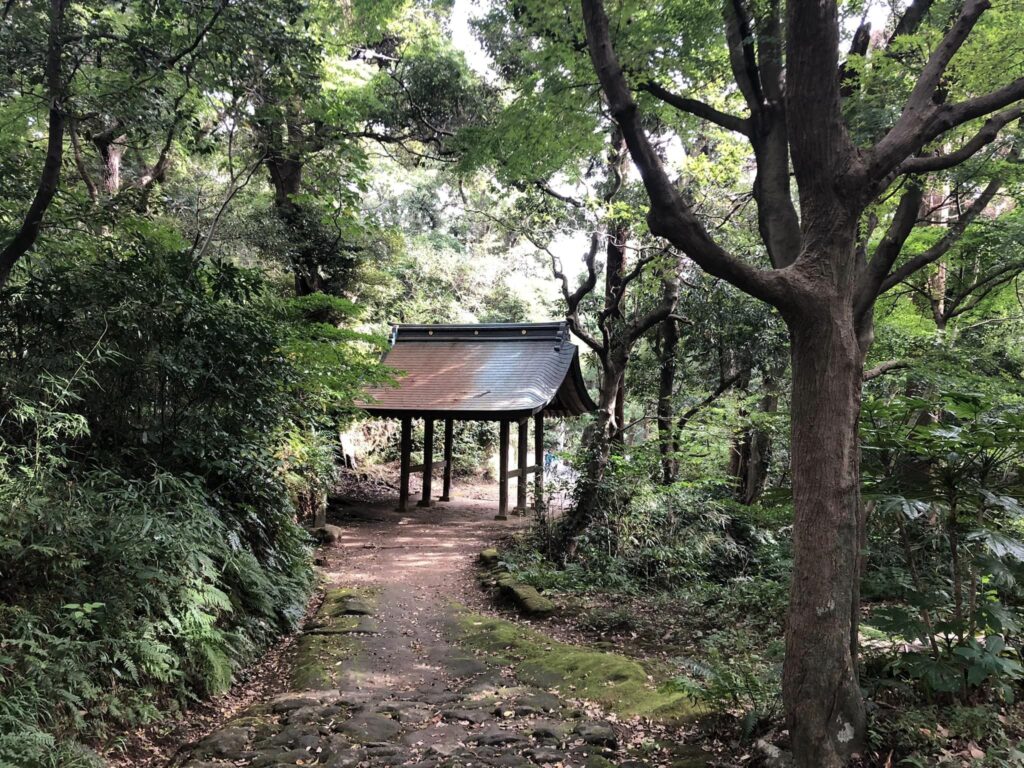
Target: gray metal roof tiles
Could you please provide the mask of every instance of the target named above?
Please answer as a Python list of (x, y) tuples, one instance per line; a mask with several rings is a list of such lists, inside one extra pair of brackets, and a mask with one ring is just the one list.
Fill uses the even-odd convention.
[(399, 325), (394, 327), (391, 348), (383, 360), (384, 365), (398, 372), (398, 388), (378, 387), (367, 390), (367, 401), (361, 406), (369, 413), (382, 416), (425, 415), (486, 419), (521, 416), (543, 411), (552, 415), (578, 415), (597, 408), (586, 390), (580, 369), (577, 347), (570, 341), (567, 325), (563, 323), (447, 325)]

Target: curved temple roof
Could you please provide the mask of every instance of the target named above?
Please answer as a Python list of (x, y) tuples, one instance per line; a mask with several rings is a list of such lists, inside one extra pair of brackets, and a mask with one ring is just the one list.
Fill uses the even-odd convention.
[(398, 372), (398, 388), (378, 387), (367, 390), (363, 410), (378, 416), (416, 416), (425, 415), (484, 420), (526, 416), (540, 412), (557, 416), (579, 415), (596, 409), (583, 381), (576, 344), (570, 341), (566, 322), (519, 324), (399, 325), (393, 327), (391, 348), (382, 363)]

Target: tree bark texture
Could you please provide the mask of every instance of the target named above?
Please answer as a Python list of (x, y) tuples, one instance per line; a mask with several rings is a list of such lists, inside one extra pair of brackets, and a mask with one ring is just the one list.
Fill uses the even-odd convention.
[(853, 651), (859, 605), (860, 530), (861, 518), (858, 426), (864, 353), (848, 302), (821, 302), (815, 311), (790, 320), (792, 370), (791, 466), (794, 500), (793, 550), (794, 564), (787, 621), (783, 692), (794, 745), (799, 745), (799, 765), (838, 768), (863, 747), (865, 716)]

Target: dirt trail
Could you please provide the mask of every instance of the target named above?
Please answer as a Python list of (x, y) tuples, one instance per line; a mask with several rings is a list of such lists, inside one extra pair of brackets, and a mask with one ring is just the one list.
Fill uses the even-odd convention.
[(703, 766), (695, 757), (651, 761), (642, 754), (651, 747), (625, 741), (622, 727), (595, 707), (565, 699), (540, 684), (524, 684), (502, 653), (473, 650), (459, 637), (460, 622), (473, 621), (465, 606), (481, 605), (483, 594), (475, 584), (473, 562), (479, 551), (505, 536), (522, 521), (495, 522), (490, 500), (470, 500), (399, 515), (384, 505), (348, 506), (337, 521), (343, 531), (339, 541), (321, 551), (326, 593), (324, 604), (291, 653), (290, 691), (251, 707), (200, 742), (183, 761), (186, 768), (221, 768), (228, 765), (257, 768), (302, 765), (354, 768), (361, 766), (513, 766)]

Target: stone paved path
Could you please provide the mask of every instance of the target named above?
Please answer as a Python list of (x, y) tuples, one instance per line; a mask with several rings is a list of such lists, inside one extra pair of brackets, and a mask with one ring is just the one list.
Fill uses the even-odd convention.
[(586, 766), (704, 765), (692, 759), (650, 762), (625, 746), (620, 728), (594, 711), (538, 687), (523, 685), (501, 661), (460, 646), (455, 630), (462, 603), (481, 599), (473, 580), (475, 554), (508, 531), (508, 523), (494, 523), (490, 502), (470, 502), (400, 516), (380, 506), (351, 511), (342, 525), (344, 536), (332, 547), (323, 550), (327, 598), (295, 646), (290, 691), (250, 708), (199, 743), (185, 759), (185, 768), (264, 767), (312, 765), (346, 768), (361, 766), (419, 766), (429, 768), (468, 766)]

